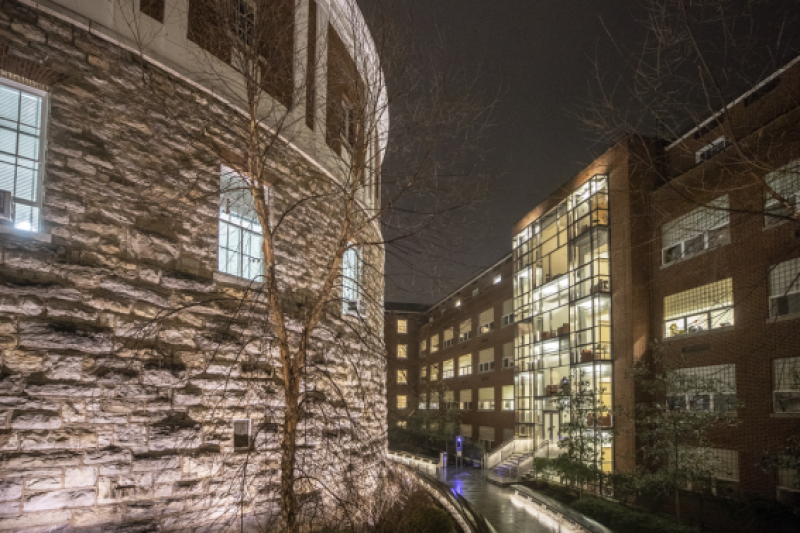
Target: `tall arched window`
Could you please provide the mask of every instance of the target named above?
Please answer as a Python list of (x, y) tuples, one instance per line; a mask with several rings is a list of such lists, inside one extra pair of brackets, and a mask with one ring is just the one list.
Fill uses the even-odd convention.
[(342, 270), (343, 269), (342, 287), (343, 303), (343, 313), (352, 315), (363, 316), (366, 314), (366, 306), (362, 299), (363, 257), (363, 249), (351, 243), (344, 253)]

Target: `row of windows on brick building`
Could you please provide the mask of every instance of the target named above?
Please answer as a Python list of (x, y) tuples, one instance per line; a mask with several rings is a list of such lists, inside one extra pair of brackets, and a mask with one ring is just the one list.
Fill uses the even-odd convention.
[[(479, 411), (495, 411), (498, 406), (503, 411), (514, 411), (514, 385), (504, 385), (496, 387), (485, 387), (477, 389), (477, 403), (473, 399), (473, 389), (462, 389), (458, 391), (435, 391), (420, 394), (418, 409), (456, 409), (466, 411), (472, 411), (475, 407)], [(407, 395), (396, 395), (396, 409), (405, 409), (409, 408)], [(495, 402), (498, 393), (501, 399), (500, 403)]]

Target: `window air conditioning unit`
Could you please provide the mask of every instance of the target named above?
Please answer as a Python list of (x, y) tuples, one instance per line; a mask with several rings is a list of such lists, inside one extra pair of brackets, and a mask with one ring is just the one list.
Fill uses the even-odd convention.
[(514, 360), (510, 358), (503, 358), (502, 361), (502, 368), (505, 369), (514, 367)]
[(0, 225), (10, 225), (12, 222), (11, 207), (12, 209), (12, 195), (10, 191), (0, 190)]
[(347, 300), (347, 310), (348, 314), (355, 315), (362, 317), (366, 317), (366, 303), (362, 300)]
[(774, 413), (800, 414), (800, 390), (796, 391), (773, 391), (774, 405)]

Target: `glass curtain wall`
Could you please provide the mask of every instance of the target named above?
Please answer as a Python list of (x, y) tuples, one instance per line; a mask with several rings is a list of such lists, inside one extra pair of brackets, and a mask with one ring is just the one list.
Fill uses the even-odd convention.
[[(613, 352), (611, 342), (611, 284), (609, 264), (608, 181), (606, 176), (598, 175), (593, 177), (554, 208), (533, 222), (514, 238), (514, 319), (516, 324), (515, 347), (515, 431), (517, 437), (534, 437), (537, 446), (545, 440), (552, 442), (565, 437), (560, 426), (578, 415), (602, 443), (602, 468), (612, 470), (611, 416), (594, 416), (601, 405), (612, 408)], [(559, 411), (556, 400), (559, 395), (574, 394), (579, 381), (584, 395), (588, 389), (593, 397), (591, 413)]]

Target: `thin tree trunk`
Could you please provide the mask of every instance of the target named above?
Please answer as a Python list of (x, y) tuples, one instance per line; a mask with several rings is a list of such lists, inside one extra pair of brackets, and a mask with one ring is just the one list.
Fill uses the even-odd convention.
[(284, 419), (284, 431), (281, 446), (281, 490), (282, 516), (288, 533), (294, 533), (299, 531), (299, 504), (294, 485), (294, 472), (296, 464), (297, 430), (299, 419), (299, 379), (293, 372), (285, 377), (286, 381), (285, 392), (286, 403)]
[(680, 500), (679, 489), (676, 485), (675, 490), (675, 497), (676, 515), (676, 519), (679, 524), (681, 523), (680, 510)]

